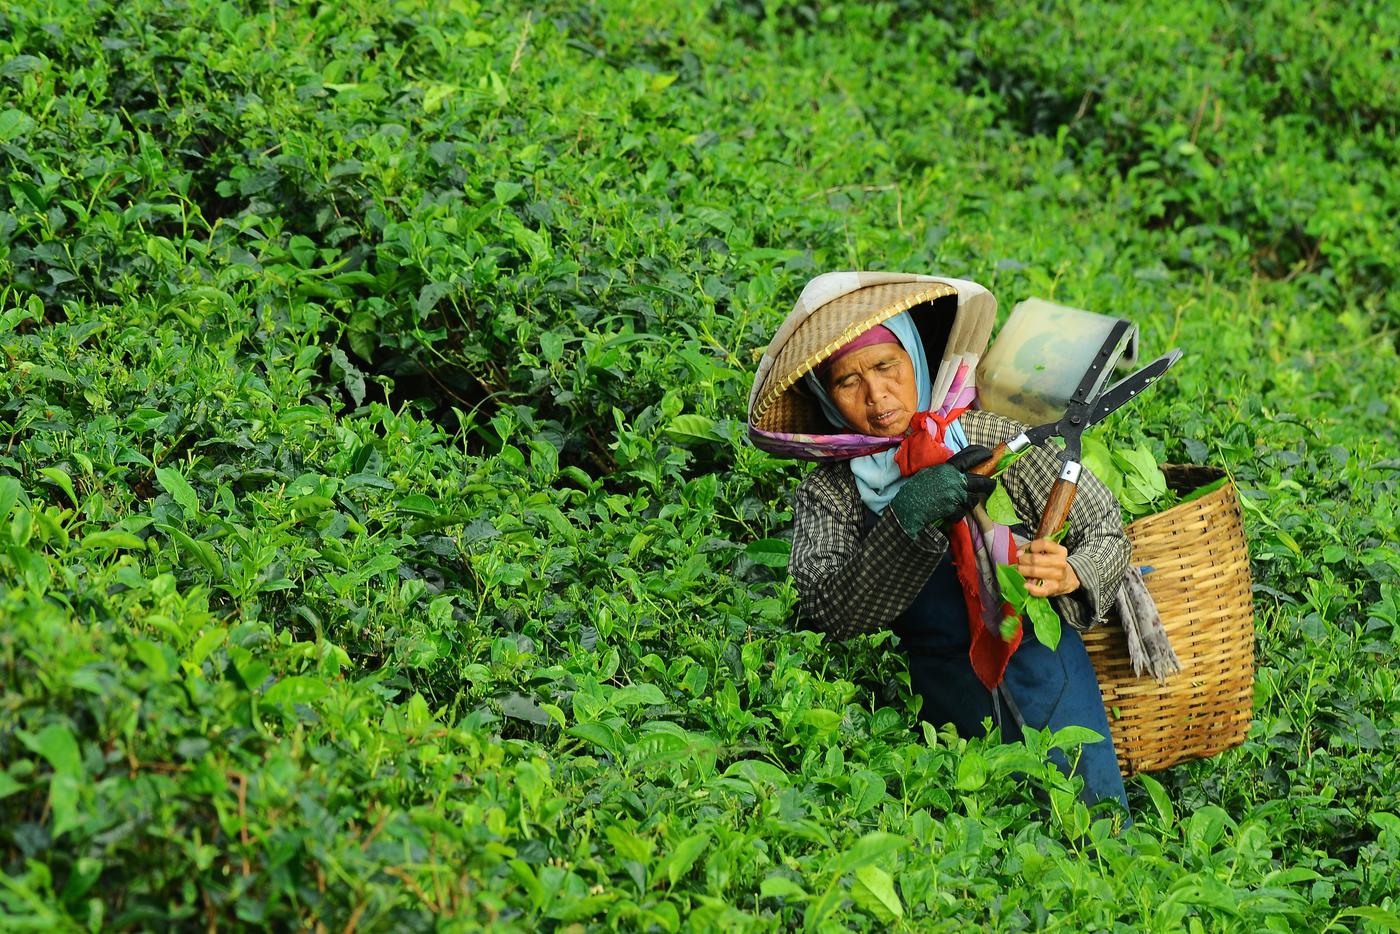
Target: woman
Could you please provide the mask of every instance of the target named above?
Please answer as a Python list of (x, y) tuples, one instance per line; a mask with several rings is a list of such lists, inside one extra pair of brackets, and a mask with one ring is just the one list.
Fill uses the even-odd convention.
[[(946, 347), (968, 331), (963, 308), (982, 298), (981, 317), (989, 322), (989, 295), (972, 283), (896, 275), (844, 274), (844, 282), (811, 282), (795, 312), (803, 319), (785, 340), (802, 343), (814, 328), (829, 338), (800, 379), (773, 380), (762, 370), (751, 401), (751, 437), (768, 450), (795, 454), (794, 437), (824, 461), (797, 489), (791, 570), (800, 595), (799, 611), (810, 624), (840, 638), (892, 627), (908, 659), (912, 688), (923, 698), (921, 717), (936, 725), (952, 722), (963, 737), (980, 736), (989, 717), (1007, 740), (1019, 740), (1021, 722), (1044, 730), (1079, 724), (1101, 734), (1104, 740), (1084, 746), (1076, 766), (1089, 801), (1127, 801), (1095, 675), (1077, 631), (1098, 624), (1113, 601), (1130, 551), (1113, 494), (1086, 472), (1081, 476), (1063, 545), (1044, 538), (1021, 547), (1015, 561), (1032, 595), (1050, 597), (1066, 626), (1054, 652), (1036, 641), (1030, 627), (1009, 644), (988, 632), (987, 603), (1000, 610), (999, 596), (977, 598), (977, 546), (992, 539), (986, 514), (965, 518), (995, 483), (965, 473), (1024, 427), (1004, 417), (970, 407), (970, 378), (982, 348), (975, 339), (957, 371), (966, 384), (935, 399), (935, 387), (949, 384)], [(1060, 467), (1052, 453), (1031, 449), (999, 478), (1023, 522), (1036, 522)], [(773, 415), (802, 408), (804, 396), (827, 422), (825, 435), (811, 411), (805, 416)], [(781, 371), (784, 346), (769, 348)], [(909, 454), (916, 439), (923, 445), (922, 460)], [(935, 375), (930, 359), (946, 362)]]

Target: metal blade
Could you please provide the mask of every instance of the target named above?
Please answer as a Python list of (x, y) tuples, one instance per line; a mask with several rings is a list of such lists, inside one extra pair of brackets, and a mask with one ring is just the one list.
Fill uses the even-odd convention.
[(1116, 383), (1104, 392), (1093, 404), (1084, 427), (1095, 424), (1143, 391), (1159, 378), (1182, 357), (1182, 350), (1172, 350), (1149, 363)]
[(1114, 319), (1113, 324), (1104, 342), (1083, 376), (1069, 403), (1070, 408), (1086, 404), (1098, 397), (1105, 381), (1127, 346), (1131, 343), (1137, 326), (1124, 319)]
[(1033, 446), (1040, 446), (1050, 438), (1060, 435), (1061, 422), (1057, 421), (1026, 429), (1025, 433)]

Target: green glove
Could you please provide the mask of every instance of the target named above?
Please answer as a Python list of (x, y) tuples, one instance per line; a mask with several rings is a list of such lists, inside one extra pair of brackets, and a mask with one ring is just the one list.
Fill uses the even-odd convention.
[(930, 524), (941, 524), (961, 518), (974, 506), (980, 497), (994, 491), (996, 483), (994, 479), (967, 474), (967, 470), (991, 457), (991, 450), (979, 445), (970, 445), (942, 464), (922, 469), (907, 480), (890, 503), (901, 526), (912, 539)]

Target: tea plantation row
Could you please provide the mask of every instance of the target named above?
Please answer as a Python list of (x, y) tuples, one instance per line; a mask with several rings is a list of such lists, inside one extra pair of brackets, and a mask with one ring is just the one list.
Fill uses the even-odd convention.
[[(334, 930), (744, 929), (1399, 930), (1400, 597), (1396, 412), (1396, 42), (1390, 7), (1181, 4), (1145, 15), (1111, 5), (955, 4), (932, 15), (914, 4), (568, 4), (37, 2), (0, 7), (0, 914), (13, 930), (312, 927)], [(1123, 832), (1075, 802), (1073, 785), (1042, 761), (1055, 736), (1007, 747), (918, 730), (901, 660), (886, 636), (835, 644), (793, 628), (785, 562), (790, 494), (802, 471), (743, 442), (744, 401), (756, 356), (809, 275), (835, 267), (927, 270), (983, 281), (1008, 306), (1032, 294), (1136, 319), (1149, 352), (1179, 345), (1189, 356), (1170, 378), (1105, 428), (1106, 436), (1231, 469), (1247, 506), (1260, 645), (1254, 726), (1242, 749), (1129, 783), (1137, 823)]]

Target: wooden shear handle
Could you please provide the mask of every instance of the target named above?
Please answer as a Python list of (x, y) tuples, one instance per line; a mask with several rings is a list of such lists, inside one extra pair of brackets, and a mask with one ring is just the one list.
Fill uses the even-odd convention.
[(1040, 539), (1052, 537), (1062, 529), (1068, 517), (1076, 493), (1080, 467), (1078, 462), (1070, 461), (1065, 464), (1064, 468), (1052, 487), (1035, 538)]
[[(1081, 465), (1076, 461), (1067, 461), (1050, 491), (1035, 538), (1039, 539), (1052, 537), (1062, 529), (1067, 519), (1076, 494)], [(997, 445), (990, 457), (969, 469), (968, 473), (980, 476), (991, 476), (1000, 462), (1010, 449), (1009, 444), (1004, 442)]]
[(989, 458), (971, 468), (967, 472), (974, 475), (988, 477), (993, 474), (997, 466), (1009, 450), (1007, 443), (1003, 442), (997, 445)]

